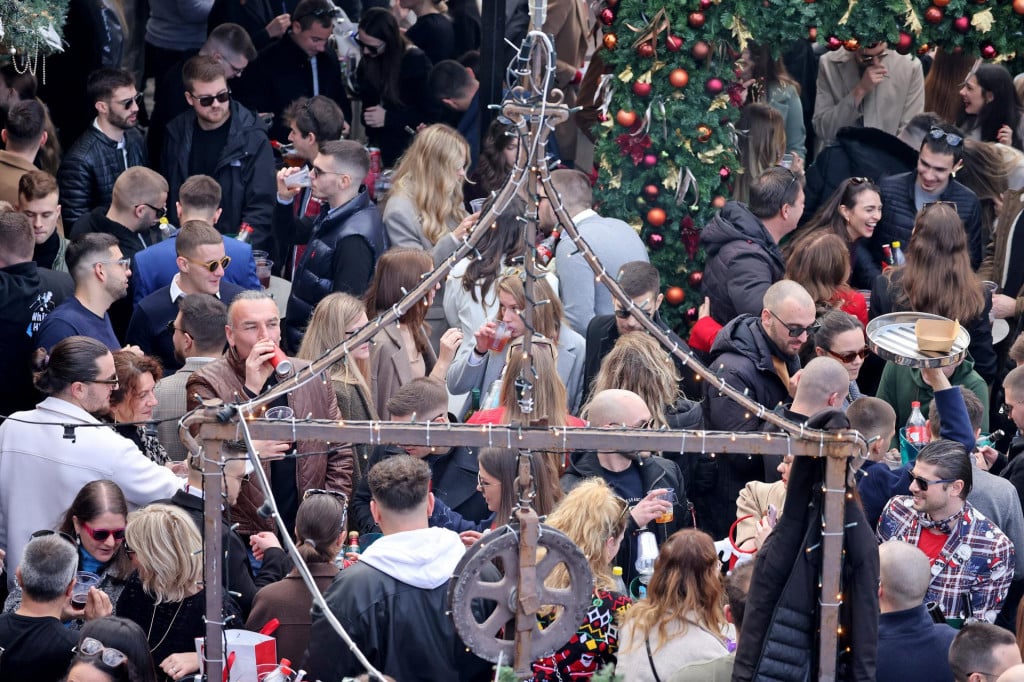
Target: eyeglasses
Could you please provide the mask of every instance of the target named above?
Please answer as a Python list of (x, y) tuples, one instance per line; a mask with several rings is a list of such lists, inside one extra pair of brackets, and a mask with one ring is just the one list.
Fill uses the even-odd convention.
[(242, 67), (235, 66), (232, 62), (228, 60), (226, 56), (222, 55), (221, 56), (225, 64), (226, 64), (232, 69), (233, 73), (233, 77), (238, 78), (242, 76), (245, 69), (247, 65)]
[[(616, 308), (614, 311), (615, 316), (619, 319), (629, 319), (631, 316), (631, 309)], [(645, 299), (643, 302), (635, 306), (637, 308), (646, 315), (650, 316), (651, 313), (648, 307), (650, 303), (650, 299)]]
[(72, 545), (77, 548), (77, 541), (70, 535), (62, 531), (57, 531), (49, 529), (41, 529), (31, 534), (30, 538), (34, 539), (35, 538), (45, 537), (53, 535), (57, 535)]
[(483, 488), (492, 487), (490, 486), (501, 485), (497, 482), (486, 481), (478, 474), (477, 481), (478, 479), (478, 487)]
[(225, 256), (219, 259), (215, 259), (208, 261), (202, 261), (186, 257), (185, 260), (189, 262), (203, 267), (208, 270), (211, 274), (216, 272), (219, 267), (225, 269), (228, 267), (232, 260), (230, 256), (225, 255)]
[(347, 175), (347, 173), (329, 171), (322, 169), (315, 165), (312, 165), (310, 172), (310, 176), (329, 175)]
[(130, 262), (131, 262), (129, 258), (120, 258), (122, 259), (110, 260), (106, 260), (98, 261), (93, 265), (104, 265), (117, 264), (121, 266), (126, 269), (130, 266)]
[(118, 377), (114, 376), (113, 378), (107, 379), (102, 379), (82, 380), (81, 383), (88, 383), (101, 384), (111, 386), (115, 390), (119, 388), (119, 381)]
[(167, 214), (167, 210), (166, 206), (162, 207), (157, 207), (147, 203), (141, 203), (135, 205), (135, 209), (139, 206), (144, 206), (153, 210), (158, 220), (164, 218)]
[(960, 146), (963, 142), (963, 137), (954, 133), (950, 133), (936, 126), (932, 126), (929, 130), (927, 134), (931, 139), (938, 140), (945, 139), (946, 143), (953, 147)]
[(231, 97), (231, 91), (229, 88), (214, 95), (203, 95), (201, 96), (189, 93), (200, 106), (205, 108), (211, 106), (216, 101), (222, 103), (228, 102)]
[(171, 319), (167, 324), (166, 327), (167, 332), (173, 335), (174, 332), (177, 331), (185, 335), (191, 336), (191, 334), (182, 328), (176, 327), (175, 324), (175, 320)]
[(99, 655), (103, 664), (111, 668), (115, 668), (127, 662), (127, 657), (124, 653), (117, 649), (105, 647), (102, 642), (91, 637), (84, 637), (76, 649), (79, 654), (86, 656), (94, 656)]
[(131, 108), (133, 104), (137, 105), (141, 105), (144, 97), (144, 93), (139, 93), (134, 96), (130, 98), (122, 100), (112, 101), (111, 102), (121, 105), (125, 109), (127, 110)]
[(129, 545), (126, 538), (125, 539), (122, 544), (123, 551), (128, 558), (130, 558), (137, 554), (136, 550), (132, 549)]
[(96, 542), (104, 542), (112, 535), (116, 541), (120, 541), (124, 540), (125, 534), (125, 528), (109, 529), (96, 529), (92, 528), (86, 523), (82, 521), (81, 526)]
[(859, 59), (862, 64), (867, 65), (872, 65), (876, 60), (880, 62), (888, 56), (889, 56), (889, 52), (884, 52), (877, 55), (860, 55)]
[(817, 320), (807, 327), (787, 323), (780, 318), (770, 309), (767, 311), (787, 329), (789, 337), (793, 338), (797, 338), (805, 334), (811, 335), (820, 329), (820, 324)]
[(916, 483), (919, 488), (922, 492), (927, 491), (930, 485), (945, 484), (954, 482), (959, 479), (944, 479), (932, 480), (930, 481), (919, 476), (915, 475), (911, 472), (912, 481)]
[(335, 18), (341, 16), (341, 10), (335, 7), (328, 7), (326, 8), (320, 8), (292, 17), (292, 21), (299, 21), (304, 18), (310, 16), (319, 18), (328, 17)]
[(349, 498), (344, 492), (315, 488), (306, 490), (303, 495), (303, 501), (308, 500), (311, 496), (320, 495), (327, 495), (335, 498), (341, 500), (342, 504), (347, 507)]
[(372, 56), (379, 56), (383, 54), (386, 49), (386, 43), (383, 42), (378, 45), (371, 45), (366, 43), (359, 38), (357, 32), (353, 37), (354, 42), (364, 51), (369, 53)]
[(827, 354), (845, 364), (852, 363), (855, 359), (859, 358), (863, 360), (869, 353), (869, 349), (865, 347), (858, 350), (845, 353), (837, 353), (828, 348), (822, 347)]

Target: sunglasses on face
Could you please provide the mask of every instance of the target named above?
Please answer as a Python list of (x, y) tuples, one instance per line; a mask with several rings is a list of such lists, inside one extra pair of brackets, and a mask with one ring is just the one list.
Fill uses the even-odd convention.
[(211, 107), (215, 100), (220, 103), (224, 103), (229, 101), (231, 97), (231, 90), (227, 89), (214, 95), (205, 95), (199, 96), (192, 94), (193, 99), (202, 107)]
[(919, 488), (922, 492), (927, 491), (930, 485), (934, 485), (951, 483), (959, 479), (948, 479), (928, 480), (911, 473), (912, 481), (916, 483)]
[[(625, 320), (631, 318), (631, 309), (616, 308), (614, 311), (615, 316), (619, 319)], [(650, 303), (650, 299), (646, 299), (641, 303), (635, 306), (637, 308), (646, 315), (650, 316), (651, 312), (648, 308), (648, 304)]]
[(963, 142), (963, 138), (962, 136), (947, 132), (936, 126), (930, 128), (927, 134), (931, 139), (939, 140), (944, 138), (947, 144), (953, 147), (960, 146)]
[(124, 553), (129, 559), (137, 553), (136, 550), (132, 549), (125, 538), (122, 545)]
[(109, 529), (98, 529), (92, 528), (86, 523), (82, 521), (81, 526), (96, 542), (104, 542), (112, 535), (116, 541), (120, 541), (124, 540), (125, 534), (125, 528)]
[(827, 354), (845, 364), (851, 364), (856, 358), (864, 359), (868, 354), (870, 350), (866, 347), (862, 348), (862, 349), (845, 353), (837, 353), (827, 348), (823, 348)]
[(147, 203), (141, 203), (136, 205), (136, 207), (143, 206), (153, 210), (157, 220), (164, 218), (167, 214), (167, 210), (166, 206), (162, 207), (157, 207)]
[(793, 324), (789, 324), (785, 322), (776, 314), (772, 310), (767, 311), (780, 323), (786, 327), (789, 337), (793, 338), (797, 338), (805, 334), (811, 335), (820, 329), (820, 323), (817, 321), (806, 327)]
[(131, 109), (133, 104), (137, 105), (141, 105), (144, 96), (143, 93), (139, 93), (131, 98), (120, 100), (112, 103), (118, 104), (127, 110)]
[(115, 668), (123, 664), (127, 661), (127, 656), (119, 650), (105, 647), (102, 642), (91, 637), (85, 637), (75, 650), (82, 656), (96, 656), (98, 655), (103, 664), (110, 668)]
[(187, 331), (182, 328), (175, 326), (175, 320), (171, 319), (167, 324), (166, 327), (168, 333), (172, 335), (176, 331), (177, 331), (185, 335), (191, 336)]
[(208, 270), (211, 274), (216, 272), (220, 268), (226, 269), (231, 262), (231, 257), (225, 255), (223, 258), (206, 261), (202, 261), (186, 257), (184, 258), (189, 262), (198, 265)]
[(371, 45), (363, 41), (356, 35), (352, 37), (356, 43), (363, 51), (367, 52), (372, 56), (380, 56), (386, 50), (386, 44), (382, 42), (380, 45)]

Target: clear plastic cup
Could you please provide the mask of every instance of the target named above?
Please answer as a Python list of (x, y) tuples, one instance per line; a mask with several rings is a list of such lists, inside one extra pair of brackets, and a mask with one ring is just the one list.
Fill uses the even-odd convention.
[(665, 492), (659, 495), (658, 499), (664, 500), (670, 502), (673, 506), (656, 519), (656, 523), (663, 524), (674, 521), (674, 506), (676, 502), (676, 494), (674, 488), (667, 488)]
[(487, 200), (486, 198), (478, 198), (470, 201), (471, 212), (476, 213), (480, 212)]
[(499, 322), (496, 327), (496, 331), (490, 346), (490, 350), (500, 353), (504, 351), (511, 337), (511, 331), (506, 323), (502, 322)]
[(81, 610), (85, 608), (89, 591), (93, 587), (98, 587), (102, 579), (99, 575), (86, 571), (78, 571), (76, 574), (76, 580), (73, 588), (71, 600), (72, 607), (76, 609)]

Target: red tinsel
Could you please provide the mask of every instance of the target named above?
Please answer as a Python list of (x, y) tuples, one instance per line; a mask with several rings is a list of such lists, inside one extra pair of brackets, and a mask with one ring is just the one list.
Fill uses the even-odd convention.
[(745, 103), (746, 94), (741, 84), (737, 82), (732, 82), (727, 87), (727, 91), (731, 105), (737, 108), (742, 108)]
[(652, 143), (649, 135), (645, 134), (640, 136), (635, 136), (627, 133), (619, 135), (616, 140), (622, 154), (630, 157), (636, 167), (639, 165), (645, 156), (645, 150), (651, 147)]
[(680, 228), (680, 237), (690, 259), (694, 259), (697, 255), (700, 238), (700, 231), (693, 226), (691, 221), (690, 225)]

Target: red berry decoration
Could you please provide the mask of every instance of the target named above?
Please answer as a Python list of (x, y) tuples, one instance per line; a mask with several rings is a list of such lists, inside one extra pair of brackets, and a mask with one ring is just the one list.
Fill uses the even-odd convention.
[(827, 46), (830, 51), (835, 51), (839, 49), (842, 45), (842, 41), (840, 41), (838, 37), (834, 36), (829, 36), (827, 39)]
[(960, 33), (965, 34), (969, 32), (971, 27), (969, 18), (965, 16), (955, 18), (953, 22), (953, 29)]
[(656, 207), (649, 210), (646, 217), (648, 223), (654, 227), (659, 228), (663, 226), (667, 217), (663, 208)]
[(722, 80), (716, 77), (712, 77), (706, 83), (706, 90), (712, 96), (720, 94), (724, 88), (724, 84)]
[(617, 45), (617, 37), (615, 33), (609, 33), (603, 36), (603, 43), (606, 49), (611, 50), (615, 49)]
[(681, 230), (685, 231), (693, 229), (694, 225), (694, 219), (689, 215), (685, 215), (680, 219), (679, 224)]
[(907, 32), (900, 32), (895, 48), (898, 53), (904, 55), (909, 54), (913, 44), (913, 39)]
[(847, 50), (852, 52), (858, 50), (860, 46), (858, 38), (849, 38), (843, 42), (843, 47)]
[(647, 184), (643, 189), (643, 193), (646, 198), (651, 201), (656, 200), (659, 194), (659, 189), (657, 185), (651, 184)]
[(691, 12), (688, 17), (688, 22), (689, 26), (693, 28), (698, 29), (703, 27), (706, 19), (704, 14), (701, 12)]
[(694, 271), (689, 274), (688, 279), (688, 283), (692, 289), (699, 289), (702, 282), (703, 272), (699, 271)]
[[(704, 41), (699, 41), (695, 43), (691, 49), (691, 54), (695, 60), (700, 61), (707, 59), (711, 49), (709, 44)], [(1024, 2), (1024, 0), (1019, 1)]]
[(666, 49), (671, 52), (676, 52), (681, 49), (683, 45), (683, 41), (680, 37), (670, 34), (666, 36), (665, 43)]
[(616, 16), (614, 11), (610, 8), (606, 7), (600, 11), (599, 18), (602, 24), (609, 26), (613, 24)]
[(981, 56), (985, 59), (990, 60), (996, 58), (998, 55), (998, 53), (994, 46), (988, 43), (981, 46)]
[(681, 304), (685, 301), (685, 292), (681, 287), (673, 286), (667, 289), (665, 293), (665, 299), (669, 304), (677, 306)]
[(653, 42), (649, 41), (641, 44), (636, 48), (637, 53), (640, 57), (645, 58), (652, 58), (655, 54), (655, 48)]
[(644, 165), (648, 167), (652, 167), (656, 165), (658, 160), (656, 154), (646, 154), (643, 158)]
[(646, 239), (648, 248), (653, 251), (660, 251), (665, 246), (664, 235), (658, 232), (652, 232), (648, 234)]
[(678, 68), (671, 71), (669, 75), (669, 81), (672, 86), (676, 88), (683, 88), (688, 84), (689, 78), (688, 74), (683, 68)]
[(925, 21), (931, 24), (937, 24), (941, 22), (944, 14), (943, 10), (939, 7), (932, 5), (925, 11), (924, 16)]
[(651, 91), (651, 84), (643, 81), (635, 81), (632, 86), (633, 93), (640, 97), (646, 97), (650, 95)]

